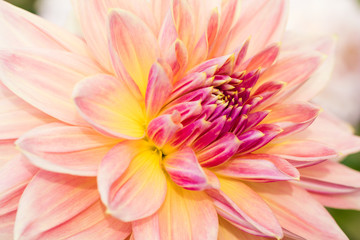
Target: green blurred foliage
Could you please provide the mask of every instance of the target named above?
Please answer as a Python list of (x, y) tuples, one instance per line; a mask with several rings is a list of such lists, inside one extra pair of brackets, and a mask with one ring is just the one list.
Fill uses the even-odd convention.
[(32, 12), (33, 13), (37, 12), (36, 11), (34, 6), (36, 1), (37, 0), (4, 0), (12, 4), (27, 10), (28, 11)]
[[(335, 219), (339, 225), (344, 231), (351, 240), (360, 240), (360, 211), (346, 210), (332, 209), (328, 208), (329, 211)], [(37, 0), (5, 0), (8, 2), (34, 13), (36, 12), (34, 4)], [(359, 153), (348, 156), (343, 162), (344, 164), (352, 168), (360, 171), (360, 153)], [(360, 124), (357, 129), (357, 134), (360, 135)], [(360, 3), (360, 0), (357, 1)]]

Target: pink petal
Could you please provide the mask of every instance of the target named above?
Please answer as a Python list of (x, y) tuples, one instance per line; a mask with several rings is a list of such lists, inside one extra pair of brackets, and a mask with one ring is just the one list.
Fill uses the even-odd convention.
[(208, 52), (209, 44), (208, 46), (207, 34), (206, 36), (205, 32), (196, 44), (194, 50), (195, 48), (195, 50), (191, 52), (191, 56), (189, 59), (189, 66), (194, 66), (206, 60), (208, 56)]
[[(35, 15), (14, 6), (2, 0), (0, 3), (0, 36), (1, 34), (0, 46), (7, 49), (14, 48), (40, 48), (67, 51), (86, 56), (88, 55), (87, 47), (81, 39), (74, 35), (66, 31), (62, 28), (56, 26)], [(16, 27), (13, 27), (15, 23)]]
[(21, 98), (35, 107), (55, 118), (71, 124), (79, 124), (84, 125), (85, 121), (79, 116), (71, 98), (71, 93), (76, 83), (85, 77), (101, 71), (93, 61), (84, 57), (70, 53), (50, 50), (37, 50), (36, 52), (29, 50), (18, 50), (14, 51), (2, 50), (0, 54), (1, 78), (4, 84), (12, 91)]
[(100, 134), (90, 128), (84, 127), (69, 126), (64, 124), (55, 123), (46, 125), (33, 129), (22, 136), (16, 143), (24, 155), (35, 165), (43, 169), (56, 172), (84, 176), (96, 176), (98, 167), (102, 159), (106, 154), (118, 141), (118, 140), (100, 135)]
[(1, 166), (0, 173), (0, 239), (9, 240), (14, 239), (13, 234), (16, 214), (20, 197), (21, 197), (23, 192), (27, 185), (31, 180), (38, 170), (37, 168), (33, 166), (23, 157), (18, 154), (17, 156), (10, 160), (3, 166)]
[(145, 114), (142, 106), (127, 88), (122, 79), (117, 79), (109, 75), (96, 75), (83, 80), (77, 84), (73, 94), (75, 102), (80, 112), (85, 119), (99, 131), (104, 134), (114, 137), (133, 139), (141, 138), (144, 136)]
[(246, 155), (235, 156), (226, 162), (226, 163), (212, 169), (215, 173), (228, 177), (252, 181), (271, 181), (288, 180), (299, 179), (300, 177), (298, 170), (285, 160), (281, 158), (275, 156), (262, 154), (248, 154)]
[(243, 134), (239, 135), (239, 139), (242, 143), (237, 151), (242, 154), (249, 153), (261, 148), (270, 142), (276, 137), (283, 131), (279, 126), (272, 124), (262, 124), (257, 126), (254, 130), (250, 130), (246, 132)]
[(263, 123), (270, 123), (275, 124), (279, 126), (284, 130), (281, 134), (281, 136), (285, 136), (302, 130), (309, 126), (315, 119), (318, 115), (320, 110), (319, 108), (309, 103), (293, 103), (289, 104), (278, 104), (271, 107), (271, 111), (264, 120)]
[(272, 237), (281, 238), (283, 234), (280, 225), (270, 209), (262, 199), (251, 189), (240, 181), (233, 180), (222, 178), (220, 178), (221, 190), (207, 190), (207, 192), (212, 199), (217, 209), (219, 215), (220, 215), (242, 230), (255, 235)]
[(357, 191), (349, 193), (341, 194), (331, 194), (311, 193), (311, 196), (321, 203), (322, 205), (333, 208), (348, 209), (360, 210), (360, 190), (357, 190)]
[(183, 72), (185, 71), (188, 64), (188, 53), (186, 47), (183, 42), (178, 39), (177, 38), (169, 48), (167, 52), (165, 57), (166, 61), (170, 66), (172, 70), (174, 75), (173, 80), (173, 82), (177, 82), (177, 76), (182, 76)]
[(275, 182), (277, 183), (251, 184), (251, 186), (269, 205), (275, 214), (282, 227), (295, 234), (307, 239), (321, 240), (324, 239), (348, 239), (337, 225), (330, 215), (322, 205), (311, 197), (311, 195), (301, 188), (295, 186), (287, 182)]
[(222, 130), (227, 119), (226, 116), (223, 116), (219, 118), (210, 125), (208, 130), (203, 133), (200, 137), (196, 139), (192, 145), (193, 147), (196, 151), (201, 151), (199, 150), (203, 149), (208, 146), (218, 137)]
[(211, 59), (204, 62), (198, 65), (190, 70), (190, 73), (202, 73), (202, 72), (206, 73), (207, 76), (212, 77), (218, 69), (222, 68), (226, 63), (230, 63), (234, 56), (233, 54), (228, 54), (230, 55), (227, 55)]
[(283, 99), (293, 94), (294, 90), (298, 88), (302, 84), (312, 76), (312, 75), (318, 68), (324, 60), (324, 56), (316, 52), (312, 51), (313, 52), (300, 52), (292, 53), (288, 54), (283, 57), (278, 59), (276, 63), (264, 71), (258, 81), (258, 84), (266, 82), (275, 81), (287, 83), (287, 84), (281, 94), (278, 98)]
[(191, 3), (185, 0), (175, 0), (173, 1), (172, 2), (172, 15), (178, 37), (187, 47), (187, 49), (191, 51), (193, 49), (193, 45), (195, 40), (195, 29), (196, 29), (195, 25), (195, 21), (193, 13), (192, 13), (190, 5)]
[(0, 239), (7, 240), (12, 240), (14, 239), (13, 232), (16, 215), (16, 211), (14, 211), (10, 213), (2, 216), (0, 216)]
[(189, 191), (181, 188), (169, 183), (168, 190), (164, 203), (157, 213), (147, 218), (136, 221), (133, 224), (133, 233), (136, 240), (148, 240), (150, 235), (153, 240), (173, 239), (172, 240), (192, 239), (213, 240), (217, 239), (218, 227), (218, 218), (214, 207), (209, 198), (203, 192), (197, 191)]
[(6, 163), (0, 170), (0, 219), (6, 215), (12, 212), (17, 210), (18, 202), (24, 190), (27, 185), (38, 171), (38, 169), (29, 163), (27, 159), (19, 154), (11, 160)]
[[(165, 56), (168, 55), (168, 52), (171, 51), (171, 48), (177, 41), (181, 43), (181, 47), (185, 50), (182, 50), (187, 53), (187, 48), (186, 46), (178, 37), (177, 29), (176, 28), (173, 17), (172, 18), (171, 10), (169, 10), (166, 14), (161, 25), (161, 26), (158, 38), (159, 46), (161, 46), (160, 51), (161, 51), (161, 55)], [(170, 62), (169, 63), (171, 66)]]
[[(40, 111), (16, 96), (12, 93), (4, 86), (0, 85), (0, 107), (1, 105), (0, 114), (0, 139), (15, 139), (21, 136), (25, 132), (33, 128), (56, 120)], [(9, 94), (4, 94), (5, 91)]]
[(24, 192), (20, 202), (15, 227), (15, 239), (78, 239), (82, 237), (97, 239), (101, 238), (114, 239), (125, 238), (130, 232), (130, 226), (115, 219), (105, 213), (105, 207), (101, 204), (96, 187), (96, 182), (95, 178), (80, 177), (60, 174), (55, 174), (48, 172), (39, 172)]
[[(157, 40), (152, 32), (141, 19), (127, 11), (118, 9), (116, 10), (112, 10), (109, 16), (108, 28), (109, 40), (112, 58), (119, 58), (128, 73), (138, 86), (144, 97), (145, 96), (150, 68), (159, 56), (159, 49)], [(118, 66), (114, 66), (115, 70)]]
[(174, 114), (174, 112), (178, 112), (180, 114), (181, 118), (181, 122), (191, 119), (194, 119), (201, 114), (203, 109), (200, 100), (196, 101), (185, 102), (176, 104), (175, 104), (165, 109), (161, 114)]
[(241, 239), (252, 240), (269, 240), (269, 238), (262, 237), (250, 234), (241, 230), (233, 225), (222, 217), (219, 217), (219, 227), (218, 240), (237, 240)]
[(205, 32), (207, 32), (208, 23), (214, 9), (219, 8), (220, 8), (222, 0), (218, 0), (198, 1), (191, 1), (187, 0), (187, 1), (189, 5), (193, 16), (194, 16), (195, 38), (195, 42), (196, 42), (205, 35)]
[(171, 3), (171, 1), (167, 0), (152, 0), (151, 2), (152, 12), (153, 10), (153, 15), (156, 20), (157, 24), (160, 26), (162, 22), (163, 22), (168, 11)]
[(253, 148), (256, 147), (258, 142), (262, 140), (261, 139), (265, 137), (265, 135), (263, 132), (253, 129), (255, 130), (250, 130), (246, 132), (239, 135), (239, 139), (241, 142), (241, 144), (239, 148), (238, 147), (238, 152), (247, 152), (252, 151)]
[(164, 166), (171, 179), (178, 185), (186, 189), (191, 190), (198, 190), (196, 191), (202, 190), (206, 188), (208, 184), (206, 175), (203, 170), (198, 161), (194, 152), (191, 148), (188, 147), (181, 150), (176, 151), (166, 156), (164, 160)]
[[(256, 90), (253, 95), (255, 97), (259, 96), (262, 98), (252, 110), (254, 113), (252, 114), (255, 114), (260, 112), (262, 112), (258, 110), (268, 109), (270, 104), (272, 104), (274, 100), (273, 101), (274, 96), (276, 98), (277, 94), (281, 91), (286, 87), (286, 83), (284, 82), (273, 81), (269, 82), (266, 82), (260, 85)], [(270, 110), (266, 110), (264, 111), (269, 111), (270, 114)], [(249, 122), (251, 122), (250, 120), (249, 118)], [(251, 119), (251, 120), (255, 121), (252, 119)]]
[(169, 102), (174, 101), (172, 100), (177, 99), (176, 102), (182, 103), (183, 102), (178, 100), (179, 98), (183, 100), (181, 97), (186, 94), (192, 92), (200, 87), (205, 85), (206, 78), (206, 74), (203, 74), (197, 72), (189, 74), (180, 80), (175, 83), (174, 89), (168, 101)]
[(197, 156), (201, 166), (206, 167), (213, 167), (225, 162), (226, 161), (235, 154), (241, 143), (237, 137), (232, 133), (227, 133), (225, 136), (214, 142), (202, 150), (197, 153)]
[(295, 101), (308, 101), (312, 99), (322, 91), (328, 83), (332, 76), (333, 68), (337, 55), (336, 56), (337, 44), (337, 38), (333, 36), (329, 36), (325, 38), (321, 38), (310, 46), (309, 45), (310, 49), (313, 49), (318, 52), (321, 56), (322, 64), (312, 76), (304, 84), (299, 87), (296, 91), (289, 95), (288, 102)]
[(236, 59), (234, 69), (234, 71), (237, 71), (243, 62), (247, 54), (248, 49), (250, 42), (250, 37), (249, 37), (238, 50), (235, 51), (236, 55)]
[(98, 175), (98, 186), (102, 201), (103, 201), (112, 215), (121, 220), (127, 222), (150, 216), (157, 211), (163, 202), (166, 194), (166, 178), (160, 164), (161, 156), (159, 151), (154, 151), (153, 147), (143, 140), (137, 141), (124, 141), (115, 146), (105, 157), (101, 163)]
[(165, 114), (158, 117), (152, 120), (149, 124), (147, 128), (147, 134), (149, 138), (157, 147), (161, 148), (171, 139), (172, 139), (176, 132), (182, 128), (182, 124), (180, 124), (181, 117), (179, 113), (176, 111), (172, 114)]
[(205, 130), (210, 126), (210, 123), (203, 118), (201, 118), (187, 125), (175, 133), (174, 137), (173, 138), (170, 142), (169, 144), (174, 148), (176, 148), (182, 146), (187, 146), (191, 145), (196, 138)]
[(8, 139), (10, 140), (0, 140), (0, 153), (1, 151), (0, 158), (0, 170), (4, 164), (5, 165), (8, 161), (9, 161), (19, 154), (18, 148), (17, 150), (13, 139)]
[[(209, 47), (211, 47), (213, 44), (215, 40), (218, 33), (219, 27), (220, 18), (218, 9), (216, 7), (212, 12), (208, 23), (207, 30), (207, 39)], [(231, 2), (239, 2), (235, 0), (234, 0)], [(226, 14), (225, 16), (227, 16)]]
[(106, 0), (72, 0), (77, 17), (80, 21), (80, 26), (85, 39), (90, 49), (95, 56), (99, 63), (101, 63), (108, 71), (112, 71), (113, 67), (110, 61), (110, 55), (108, 49), (108, 42), (106, 30), (106, 22), (108, 18), (109, 9), (119, 8), (138, 14), (142, 20), (150, 25), (148, 26), (154, 26), (154, 21), (148, 9), (150, 8), (149, 4), (146, 2), (136, 0), (130, 1)]
[(299, 183), (302, 187), (307, 189), (312, 192), (325, 193), (331, 194), (334, 193), (345, 193), (352, 192), (357, 189), (360, 189), (360, 173), (350, 168), (338, 163), (329, 161), (325, 161), (316, 165), (300, 169), (301, 179)]
[(230, 0), (226, 1), (222, 1), (221, 11), (220, 16), (219, 30), (218, 35), (217, 37), (221, 39), (225, 38), (231, 29), (238, 19), (240, 15), (241, 8), (241, 4), (242, 3), (237, 0)]
[(278, 55), (280, 46), (280, 44), (275, 44), (268, 47), (262, 51), (257, 54), (246, 62), (241, 65), (238, 67), (239, 71), (247, 69), (245, 70), (247, 71), (251, 71), (255, 70), (259, 68), (267, 68), (271, 66), (276, 59)]
[(149, 84), (148, 82), (145, 98), (146, 113), (148, 118), (151, 119), (158, 114), (161, 109), (169, 97), (173, 87), (171, 81), (163, 68), (159, 63), (155, 63), (150, 70), (149, 77)]
[(229, 41), (226, 48), (225, 53), (231, 52), (239, 46), (239, 43), (243, 43), (247, 38), (251, 36), (251, 44), (249, 48), (249, 56), (253, 55), (258, 49), (262, 49), (270, 43), (276, 42), (280, 41), (286, 24), (288, 3), (285, 1), (272, 0), (270, 1), (264, 1), (258, 2), (248, 1), (244, 1), (242, 8), (243, 13), (232, 29), (227, 38)]
[(288, 140), (290, 141), (285, 141), (277, 144), (269, 145), (269, 147), (264, 148), (259, 151), (267, 154), (271, 154), (290, 160), (304, 162), (302, 161), (312, 162), (316, 161), (316, 162), (334, 158), (337, 157), (337, 153), (331, 148), (321, 143), (313, 141), (305, 140), (302, 141), (298, 140)]
[(351, 126), (334, 116), (326, 112), (322, 112), (316, 119), (312, 125), (305, 130), (293, 136), (294, 139), (306, 139), (321, 142), (325, 144), (334, 149), (342, 156), (360, 151), (360, 137), (354, 135), (353, 132), (354, 131)]
[(321, 161), (337, 157), (337, 153), (331, 148), (321, 143), (313, 141), (300, 140), (287, 141), (280, 143), (272, 145), (260, 151), (269, 154), (273, 154), (280, 157), (291, 160), (296, 161)]

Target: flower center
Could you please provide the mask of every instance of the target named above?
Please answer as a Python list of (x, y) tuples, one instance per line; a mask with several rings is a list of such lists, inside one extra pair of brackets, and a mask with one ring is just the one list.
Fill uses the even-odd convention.
[(205, 109), (207, 105), (209, 107), (213, 104), (217, 105), (215, 109), (212, 113), (208, 115), (206, 120), (212, 122), (219, 121), (219, 118), (226, 116), (226, 123), (222, 132), (223, 133), (228, 132), (232, 132), (237, 135), (243, 130), (244, 130), (247, 123), (248, 114), (250, 113), (251, 109), (255, 107), (257, 98), (251, 97), (251, 91), (259, 76), (259, 72), (256, 71), (248, 73), (244, 72), (234, 73), (231, 75), (215, 75), (211, 85), (213, 88), (210, 98), (212, 100), (203, 102)]

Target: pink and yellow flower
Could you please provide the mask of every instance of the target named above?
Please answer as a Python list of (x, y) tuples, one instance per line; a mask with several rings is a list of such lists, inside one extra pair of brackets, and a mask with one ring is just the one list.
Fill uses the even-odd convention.
[(338, 163), (343, 156), (360, 150), (360, 141), (346, 125), (310, 102), (324, 84), (325, 55), (332, 55), (333, 39), (322, 39), (302, 47), (291, 42), (280, 45), (286, 21), (287, 1), (279, 0), (240, 1), (236, 0), (131, 0), (73, 0), (84, 36), (77, 37), (7, 3), (0, 1), (0, 51), (1, 83), (0, 145), (2, 153), (0, 175), (0, 237), (12, 239), (202, 239), (263, 239), (267, 237), (279, 239), (347, 239), (323, 206), (360, 209), (360, 174)]

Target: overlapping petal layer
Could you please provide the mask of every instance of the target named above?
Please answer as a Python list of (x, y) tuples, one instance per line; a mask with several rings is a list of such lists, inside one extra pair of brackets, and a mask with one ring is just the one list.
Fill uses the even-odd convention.
[(161, 156), (159, 152), (155, 150), (145, 141), (140, 140), (138, 141), (125, 141), (115, 146), (104, 158), (100, 166), (98, 176), (98, 182), (99, 190), (102, 200), (107, 206), (110, 214), (124, 221), (128, 222), (140, 219), (148, 216), (156, 212), (162, 204), (164, 200), (166, 192), (166, 178), (160, 167)]
[[(64, 238), (73, 239), (82, 239), (80, 238), (95, 239), (101, 238), (112, 239), (125, 238), (130, 232), (130, 225), (119, 221), (108, 215), (104, 212), (105, 208), (101, 203), (98, 192), (96, 189), (96, 178), (79, 177), (52, 173), (41, 171), (35, 177), (29, 185), (21, 198), (20, 205), (18, 211), (15, 230), (15, 239), (60, 239)], [(70, 203), (73, 207), (69, 208)]]
[(135, 97), (128, 90), (124, 82), (121, 78), (118, 79), (109, 75), (96, 75), (85, 79), (78, 83), (73, 94), (75, 103), (83, 117), (95, 128), (103, 134), (115, 137), (134, 139), (142, 138), (144, 136), (145, 126), (145, 118), (142, 104), (136, 101)]

